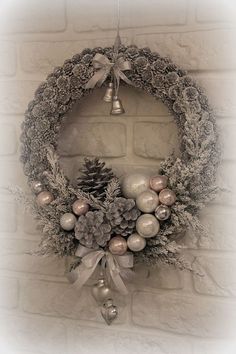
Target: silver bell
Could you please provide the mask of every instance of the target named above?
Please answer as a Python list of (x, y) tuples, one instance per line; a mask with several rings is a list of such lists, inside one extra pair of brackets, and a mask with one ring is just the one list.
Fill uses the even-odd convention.
[(108, 299), (103, 305), (101, 312), (102, 316), (108, 325), (109, 325), (116, 319), (118, 315), (118, 311), (116, 306), (114, 304), (113, 306), (113, 301), (112, 299)]
[(110, 82), (107, 89), (106, 90), (105, 94), (103, 98), (104, 101), (107, 102), (112, 102), (113, 94), (113, 84), (114, 83)]
[(113, 96), (112, 104), (112, 108), (110, 114), (113, 115), (120, 115), (124, 113), (125, 113), (125, 111), (122, 105), (122, 104), (121, 100), (117, 97), (119, 96)]

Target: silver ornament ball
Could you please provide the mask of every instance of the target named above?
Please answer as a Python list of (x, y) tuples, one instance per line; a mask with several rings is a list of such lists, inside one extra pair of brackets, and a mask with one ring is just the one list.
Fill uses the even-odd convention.
[(146, 242), (145, 238), (141, 237), (138, 233), (134, 233), (128, 237), (127, 242), (128, 247), (131, 251), (136, 252), (140, 251), (145, 248), (146, 244)]
[(137, 233), (141, 236), (145, 238), (150, 238), (155, 236), (158, 234), (160, 227), (159, 221), (158, 221), (154, 215), (150, 214), (143, 214), (137, 219), (136, 223), (136, 227)]
[(41, 192), (37, 195), (36, 200), (37, 205), (42, 207), (47, 205), (51, 203), (54, 199), (54, 198), (51, 192), (47, 191), (43, 191)]
[(62, 228), (63, 229), (67, 231), (70, 231), (75, 228), (74, 227), (76, 222), (76, 218), (74, 214), (70, 213), (66, 213), (62, 215), (60, 219), (60, 224)]
[(43, 186), (42, 182), (38, 181), (32, 181), (31, 184), (32, 191), (36, 194), (38, 194), (43, 191)]
[(130, 174), (125, 176), (122, 182), (122, 191), (123, 195), (127, 198), (131, 198), (136, 199), (140, 193), (149, 189), (149, 178), (147, 175), (139, 173), (134, 173), (136, 174)]
[(163, 221), (167, 220), (170, 217), (171, 213), (170, 208), (168, 206), (164, 205), (160, 205), (156, 208), (155, 213), (155, 215), (158, 220)]
[(176, 200), (176, 196), (175, 193), (171, 190), (167, 188), (165, 189), (163, 189), (159, 194), (159, 199), (160, 203), (165, 205), (170, 206), (174, 204)]
[(96, 284), (92, 287), (92, 294), (97, 303), (102, 304), (106, 301), (111, 298), (112, 294), (112, 290), (107, 286), (104, 279), (99, 279)]
[(87, 213), (89, 209), (89, 205), (83, 200), (81, 199), (79, 199), (75, 201), (72, 206), (72, 211), (73, 209), (74, 214), (79, 215), (77, 216), (83, 215)]
[(157, 176), (152, 176), (150, 179), (150, 188), (155, 191), (158, 192), (167, 187), (168, 181), (168, 177), (163, 175), (155, 175)]
[(109, 241), (109, 250), (112, 254), (117, 255), (122, 255), (126, 253), (127, 249), (127, 243), (125, 239), (121, 236), (118, 235), (114, 237)]
[(147, 190), (138, 195), (136, 202), (137, 208), (141, 211), (145, 213), (152, 213), (156, 208), (159, 203), (159, 199), (157, 194), (156, 192), (151, 190)]
[(102, 316), (108, 325), (109, 325), (116, 319), (118, 315), (118, 311), (116, 306), (113, 304), (113, 300), (112, 299), (108, 299), (103, 305), (101, 312)]

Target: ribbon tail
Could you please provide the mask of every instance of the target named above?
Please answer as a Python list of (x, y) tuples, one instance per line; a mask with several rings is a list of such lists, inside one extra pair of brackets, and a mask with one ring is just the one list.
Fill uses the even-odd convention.
[(87, 83), (85, 87), (85, 89), (90, 89), (95, 87), (96, 85), (101, 86), (106, 79), (109, 73), (110, 72), (105, 69), (99, 69), (101, 70), (97, 71)]
[(120, 273), (116, 271), (110, 270), (110, 274), (114, 284), (115, 284), (115, 285), (117, 289), (121, 294), (126, 295), (128, 294), (128, 290), (120, 275)]
[(118, 67), (117, 70), (116, 68), (117, 73), (116, 75), (128, 84), (132, 86), (133, 86), (133, 84), (126, 76)]

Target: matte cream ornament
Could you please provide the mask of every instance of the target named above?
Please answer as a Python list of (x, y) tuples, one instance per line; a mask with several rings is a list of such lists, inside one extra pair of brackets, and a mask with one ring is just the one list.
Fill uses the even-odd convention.
[(72, 206), (73, 213), (78, 216), (83, 215), (87, 213), (89, 209), (89, 205), (83, 200), (81, 199), (79, 199), (75, 201)]
[(139, 210), (145, 213), (152, 213), (156, 208), (159, 203), (159, 199), (157, 194), (156, 192), (151, 190), (148, 190), (143, 192), (137, 197), (136, 201), (136, 205)]
[(170, 217), (171, 213), (170, 208), (168, 206), (164, 205), (160, 205), (156, 208), (155, 213), (155, 215), (158, 220), (163, 221), (167, 220)]
[(77, 219), (76, 218), (74, 214), (70, 213), (66, 213), (62, 215), (60, 219), (60, 224), (62, 228), (63, 229), (67, 231), (69, 231), (73, 230)]
[(146, 242), (145, 238), (141, 237), (138, 233), (134, 233), (128, 237), (127, 242), (128, 247), (131, 251), (136, 252), (140, 251), (145, 248), (146, 244)]
[(108, 299), (103, 305), (101, 312), (102, 316), (108, 325), (109, 325), (116, 319), (118, 315), (118, 311), (116, 306), (113, 304), (113, 300), (112, 299)]
[(159, 221), (158, 221), (154, 215), (150, 214), (143, 214), (137, 219), (136, 226), (137, 233), (141, 236), (145, 238), (150, 238), (155, 236), (158, 234), (160, 227)]
[(97, 302), (98, 304), (102, 304), (106, 301), (112, 297), (112, 291), (106, 284), (105, 280), (102, 278), (103, 279), (99, 279), (96, 284), (92, 287), (92, 294), (94, 298)]
[(43, 191), (43, 186), (42, 182), (38, 181), (32, 181), (31, 183), (31, 187), (34, 193), (37, 194), (38, 194)]
[(109, 248), (110, 252), (114, 255), (122, 255), (126, 253), (127, 249), (127, 244), (126, 240), (122, 237), (118, 235), (118, 236), (113, 237), (109, 242)]
[(163, 189), (159, 194), (159, 199), (160, 203), (165, 205), (170, 206), (174, 204), (176, 200), (176, 196), (175, 193), (171, 190), (167, 188), (165, 189)]
[(155, 175), (157, 176), (152, 176), (150, 179), (150, 188), (155, 191), (158, 192), (159, 192), (163, 189), (167, 187), (168, 181), (168, 177), (163, 175)]
[(149, 176), (139, 173), (133, 173), (135, 174), (130, 174), (125, 176), (122, 182), (122, 189), (123, 195), (127, 198), (131, 198), (135, 199), (143, 192), (149, 189)]
[(54, 198), (51, 192), (47, 191), (43, 191), (41, 192), (37, 195), (36, 200), (37, 205), (42, 207), (45, 206), (49, 205), (54, 199)]

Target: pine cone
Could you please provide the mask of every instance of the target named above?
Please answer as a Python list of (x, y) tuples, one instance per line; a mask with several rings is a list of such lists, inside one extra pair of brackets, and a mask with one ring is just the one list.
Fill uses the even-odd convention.
[(75, 226), (75, 237), (79, 240), (81, 244), (89, 248), (96, 248), (99, 246), (104, 247), (110, 239), (111, 235), (111, 226), (105, 220), (105, 216), (103, 212), (99, 211), (89, 211), (84, 215), (80, 216)]
[(115, 233), (123, 236), (127, 236), (133, 233), (135, 226), (137, 218), (140, 216), (141, 212), (137, 208), (134, 199), (128, 199), (119, 197), (114, 200), (114, 202), (109, 205), (106, 215), (106, 217), (109, 221)]
[(79, 171), (83, 174), (77, 179), (77, 187), (83, 191), (91, 194), (98, 199), (103, 201), (105, 199), (106, 189), (111, 180), (115, 177), (111, 169), (106, 167), (104, 162), (102, 162), (97, 158), (92, 159), (86, 159), (85, 158), (83, 168)]

